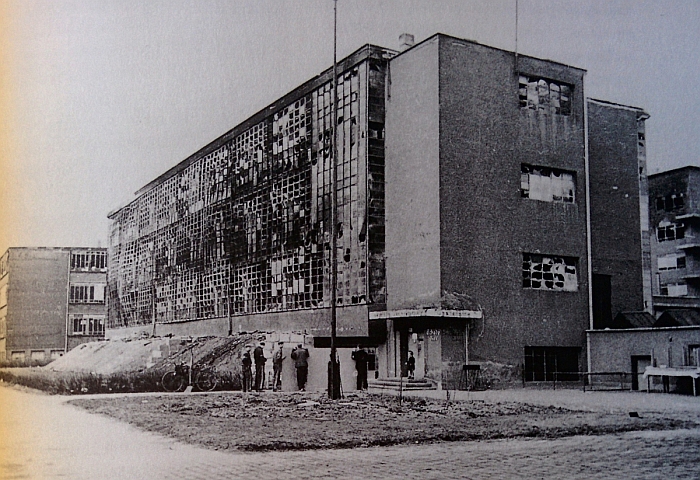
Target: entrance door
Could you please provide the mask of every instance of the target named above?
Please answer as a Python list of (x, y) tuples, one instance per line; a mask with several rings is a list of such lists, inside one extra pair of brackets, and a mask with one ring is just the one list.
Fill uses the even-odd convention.
[(640, 355), (631, 357), (632, 375), (632, 390), (639, 390), (641, 384), (645, 390), (646, 388), (646, 382), (643, 376), (644, 371), (646, 367), (651, 365), (651, 355)]

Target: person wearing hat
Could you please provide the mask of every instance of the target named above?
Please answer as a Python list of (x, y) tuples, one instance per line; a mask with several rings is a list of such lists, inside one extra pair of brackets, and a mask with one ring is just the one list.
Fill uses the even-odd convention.
[(252, 361), (250, 352), (251, 350), (251, 346), (247, 344), (244, 350), (241, 355), (242, 371), (242, 388), (243, 392), (247, 392), (252, 390)]
[(280, 341), (278, 344), (278, 348), (273, 355), (273, 391), (281, 390), (282, 386), (281, 381), (281, 375), (283, 360), (286, 358), (283, 354), (283, 345), (284, 343)]
[(367, 379), (369, 355), (363, 348), (358, 345), (356, 349), (351, 353), (351, 357), (355, 362), (357, 374), (357, 390), (366, 390), (368, 387), (368, 383)]
[(265, 342), (260, 342), (254, 350), (253, 354), (255, 365), (255, 389), (259, 391), (263, 390), (264, 386), (265, 378), (265, 364), (267, 359), (264, 355), (263, 347), (265, 346)]
[(307, 382), (308, 372), (308, 362), (309, 354), (308, 349), (304, 348), (301, 343), (298, 346), (294, 348), (291, 354), (291, 358), (295, 360), (295, 364), (297, 376), (298, 389), (301, 391), (305, 391), (305, 386)]

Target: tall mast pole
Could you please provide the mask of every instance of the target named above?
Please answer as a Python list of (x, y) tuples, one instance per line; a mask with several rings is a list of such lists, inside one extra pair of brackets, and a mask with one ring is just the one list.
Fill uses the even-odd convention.
[(338, 234), (337, 201), (337, 163), (338, 159), (337, 116), (338, 108), (337, 101), (338, 97), (337, 92), (338, 88), (337, 79), (338, 75), (337, 56), (337, 0), (334, 0), (334, 41), (332, 111), (332, 143), (331, 180), (330, 184), (331, 194), (331, 224), (330, 228), (331, 236), (331, 253), (330, 257), (331, 267), (331, 335), (330, 339), (331, 343), (329, 369), (329, 398), (334, 399), (340, 398), (340, 388), (339, 367), (337, 359), (336, 343), (337, 325), (337, 238)]

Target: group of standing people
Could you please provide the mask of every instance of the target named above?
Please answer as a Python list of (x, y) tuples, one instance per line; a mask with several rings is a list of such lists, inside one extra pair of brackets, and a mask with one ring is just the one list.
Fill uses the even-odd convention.
[[(247, 345), (241, 355), (242, 381), (242, 390), (246, 392), (255, 390), (259, 392), (265, 389), (265, 365), (267, 361), (264, 350), (265, 342), (259, 342), (251, 354), (252, 345)], [(299, 390), (304, 391), (306, 386), (308, 375), (308, 365), (309, 351), (301, 344), (299, 344), (292, 350), (291, 357), (295, 362), (297, 377), (297, 382)], [(272, 355), (273, 374), (272, 387), (273, 391), (282, 390), (281, 376), (283, 362), (286, 357), (283, 352), (284, 342), (278, 342), (277, 348)], [(252, 367), (254, 363), (255, 367), (255, 375), (253, 378), (253, 372)]]

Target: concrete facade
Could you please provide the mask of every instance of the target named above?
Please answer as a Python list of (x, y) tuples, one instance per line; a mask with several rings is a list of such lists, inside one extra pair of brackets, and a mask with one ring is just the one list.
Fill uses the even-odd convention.
[(645, 120), (650, 116), (639, 108), (624, 106), (598, 100), (588, 100), (589, 157), (590, 173), (592, 271), (593, 275), (593, 328), (607, 328), (612, 326), (612, 320), (621, 312), (652, 311), (650, 235), (649, 224), (649, 197), (647, 179)]
[[(392, 91), (387, 100), (387, 310), (442, 305), (446, 291), (464, 296), (484, 317), (476, 320), (394, 321), (394, 329), (416, 331), (423, 350), (431, 351), (429, 337), (441, 332), (442, 381), (455, 381), (444, 376), (447, 369), (453, 377), (464, 362), (486, 360), (522, 365), (527, 347), (568, 347), (576, 350), (575, 370), (585, 366), (585, 331), (588, 326), (588, 291), (583, 70), (528, 57), (515, 58), (515, 54), (440, 34), (391, 59)], [(523, 288), (524, 254), (572, 259), (576, 286), (567, 291), (561, 288)], [(525, 165), (569, 172), (576, 179), (571, 201), (526, 199), (521, 186)], [(566, 113), (531, 106), (522, 96), (522, 78), (555, 80), (571, 89)], [(428, 371), (435, 360), (426, 359)]]
[(10, 248), (0, 259), (0, 331), (4, 335), (0, 344), (0, 359), (22, 362), (34, 361), (44, 362), (61, 355), (81, 343), (103, 338), (106, 315), (105, 293), (106, 281), (106, 249), (92, 248)]

